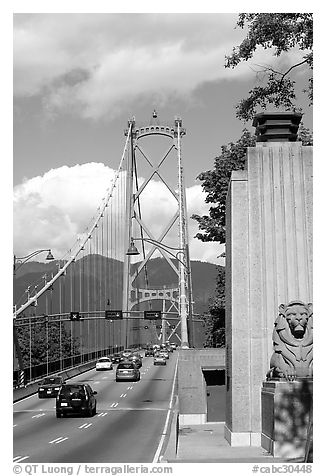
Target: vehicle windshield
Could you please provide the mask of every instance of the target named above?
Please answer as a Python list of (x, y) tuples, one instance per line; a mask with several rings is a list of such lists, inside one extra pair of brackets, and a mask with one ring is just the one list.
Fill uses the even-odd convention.
[(42, 383), (44, 385), (54, 384), (55, 385), (59, 384), (60, 386), (62, 383), (62, 379), (59, 377), (54, 377), (52, 378), (45, 378)]
[(107, 363), (105, 362), (110, 362), (111, 361), (110, 358), (101, 358), (97, 361), (101, 363), (103, 362)]
[(84, 390), (83, 386), (79, 385), (63, 385), (61, 389), (61, 394), (66, 395), (70, 395), (76, 393), (80, 393), (84, 394)]
[(132, 363), (120, 363), (117, 368), (120, 369), (134, 369), (134, 367)]

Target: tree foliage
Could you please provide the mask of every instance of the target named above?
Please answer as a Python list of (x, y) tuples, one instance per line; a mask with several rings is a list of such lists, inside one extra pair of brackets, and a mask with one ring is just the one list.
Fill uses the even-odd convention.
[(23, 360), (24, 366), (29, 367), (30, 363), (34, 366), (45, 363), (48, 357), (49, 362), (58, 360), (78, 354), (80, 346), (79, 339), (71, 336), (70, 332), (63, 324), (60, 331), (60, 322), (52, 322), (48, 324), (48, 331), (45, 323), (38, 323), (34, 324), (30, 327), (25, 325), (16, 327), (18, 339)]
[(220, 269), (216, 279), (216, 288), (214, 297), (210, 299), (209, 308), (209, 314), (205, 318), (206, 334), (206, 338), (205, 347), (225, 347), (225, 272)]
[(247, 35), (239, 46), (233, 48), (232, 55), (226, 56), (225, 68), (234, 68), (241, 62), (250, 60), (259, 47), (273, 50), (273, 56), (279, 57), (294, 49), (302, 55), (298, 61), (298, 55), (294, 55), (296, 61), (282, 70), (277, 70), (269, 65), (258, 65), (257, 76), (261, 84), (250, 90), (248, 97), (241, 100), (237, 107), (236, 116), (240, 119), (247, 121), (255, 115), (257, 107), (263, 109), (272, 104), (277, 108), (281, 107), (287, 110), (298, 111), (296, 104), (295, 80), (292, 75), (297, 68), (306, 68), (308, 72), (307, 87), (303, 90), (307, 95), (311, 106), (313, 98), (313, 79), (312, 75), (313, 65), (313, 13), (240, 13), (238, 19), (237, 25), (243, 29), (247, 28)]
[(214, 159), (214, 169), (201, 173), (197, 178), (202, 181), (202, 186), (206, 194), (206, 203), (213, 203), (217, 205), (210, 207), (209, 215), (200, 216), (195, 214), (191, 217), (198, 222), (199, 229), (204, 231), (204, 233), (197, 233), (195, 237), (205, 242), (212, 241), (217, 241), (221, 243), (225, 243), (225, 220), (226, 200), (230, 178), (233, 170), (239, 170), (244, 169), (245, 165), (246, 151), (248, 146), (254, 146), (256, 142), (255, 137), (245, 128), (239, 140), (235, 143), (231, 142), (227, 145), (221, 146), (221, 154)]

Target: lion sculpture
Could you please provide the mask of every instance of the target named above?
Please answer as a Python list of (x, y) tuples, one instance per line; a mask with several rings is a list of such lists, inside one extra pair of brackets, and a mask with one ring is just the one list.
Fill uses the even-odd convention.
[(297, 377), (302, 378), (312, 378), (313, 350), (313, 322), (312, 303), (306, 304), (300, 301), (291, 301), (287, 305), (281, 304), (279, 307), (279, 314), (274, 324), (273, 337), (273, 346), (274, 352), (271, 358), (270, 365), (270, 369), (267, 374), (267, 380), (283, 378), (294, 381)]

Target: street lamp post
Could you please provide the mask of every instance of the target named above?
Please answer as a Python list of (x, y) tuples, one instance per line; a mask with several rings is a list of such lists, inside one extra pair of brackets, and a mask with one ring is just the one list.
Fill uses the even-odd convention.
[(43, 252), (48, 252), (46, 259), (47, 260), (54, 260), (54, 258), (52, 254), (51, 249), (40, 249), (42, 250), (37, 250), (23, 257), (16, 257), (16, 255), (14, 255), (13, 264), (13, 273), (14, 277), (16, 275), (16, 271), (28, 261), (32, 258)]
[[(133, 241), (145, 241), (156, 246), (161, 249), (170, 254), (175, 259), (178, 261), (182, 269), (181, 271), (185, 269), (189, 276), (190, 270), (184, 261), (187, 257), (187, 250), (185, 249), (176, 248), (160, 243), (155, 240), (147, 238), (135, 238), (131, 237), (130, 245), (126, 253), (128, 255), (138, 255), (140, 254)], [(180, 279), (180, 308), (181, 338), (182, 345), (184, 348), (188, 348), (189, 344), (187, 322), (187, 317), (186, 288), (186, 284), (184, 279)], [(179, 254), (183, 254), (183, 260), (177, 257)], [(174, 255), (169, 249), (178, 251)], [(180, 272), (181, 276), (184, 276), (182, 272)], [(189, 301), (189, 306), (193, 305)]]
[[(48, 252), (46, 260), (55, 260), (50, 249), (41, 249), (33, 252), (28, 255), (19, 258), (15, 254), (13, 260), (13, 275), (15, 278), (16, 271), (28, 261), (32, 258), (43, 252)], [(18, 386), (24, 386), (25, 376), (25, 371), (22, 356), (20, 349), (18, 338), (15, 325), (15, 320), (14, 318), (13, 325), (14, 345), (16, 349), (17, 356), (18, 362), (19, 375), (18, 379), (19, 381)], [(31, 318), (30, 320), (30, 357), (31, 355)], [(30, 296), (30, 285), (25, 292), (27, 291), (28, 301)], [(14, 306), (14, 317), (16, 317), (16, 313), (17, 311), (16, 306)]]

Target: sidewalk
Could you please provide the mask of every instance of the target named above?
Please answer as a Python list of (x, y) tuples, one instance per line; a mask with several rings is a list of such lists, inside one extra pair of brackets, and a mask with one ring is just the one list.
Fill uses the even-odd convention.
[(231, 447), (224, 438), (224, 422), (218, 423), (209, 423), (202, 425), (190, 425), (179, 429), (179, 435), (177, 456), (174, 458), (164, 458), (164, 461), (174, 463), (228, 463), (240, 463), (261, 462), (271, 463), (276, 462), (280, 463), (286, 461), (279, 458), (275, 458), (259, 447)]

